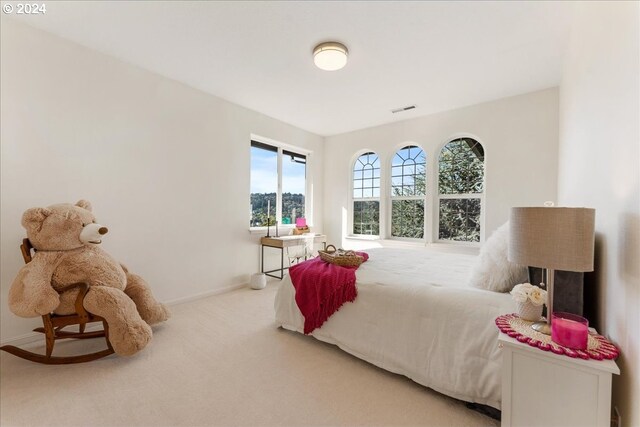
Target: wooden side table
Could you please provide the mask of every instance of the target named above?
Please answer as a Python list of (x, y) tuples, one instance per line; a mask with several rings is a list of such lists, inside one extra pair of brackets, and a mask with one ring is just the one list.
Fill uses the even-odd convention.
[[(261, 237), (261, 272), (268, 276), (282, 279), (284, 275), (284, 270), (290, 268), (284, 265), (284, 249), (288, 247), (304, 245), (306, 238), (313, 238), (313, 243), (322, 243), (324, 248), (326, 248), (327, 235), (315, 234), (304, 234), (300, 235), (294, 235), (275, 237)], [(280, 249), (280, 268), (265, 271), (264, 260), (264, 248), (266, 247)], [(279, 275), (271, 274), (275, 272), (279, 272)]]
[(543, 427), (586, 427), (590, 426), (610, 427), (612, 375), (621, 373), (613, 360), (586, 360), (559, 355), (532, 347), (500, 332), (498, 343), (502, 347), (503, 361), (502, 384), (502, 427), (534, 427), (538, 426)]

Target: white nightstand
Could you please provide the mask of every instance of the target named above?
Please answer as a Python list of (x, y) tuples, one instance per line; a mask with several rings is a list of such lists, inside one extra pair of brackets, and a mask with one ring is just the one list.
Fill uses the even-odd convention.
[(590, 360), (576, 359), (535, 348), (500, 333), (498, 341), (502, 348), (503, 359), (502, 398), (502, 427), (533, 427), (537, 426), (552, 427), (585, 427), (589, 426), (610, 427), (611, 411), (611, 393), (612, 375), (621, 373), (613, 360)]

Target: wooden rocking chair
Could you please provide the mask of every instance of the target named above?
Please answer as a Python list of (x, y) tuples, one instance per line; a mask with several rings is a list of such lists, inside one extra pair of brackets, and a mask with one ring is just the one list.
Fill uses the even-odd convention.
[[(19, 357), (38, 363), (49, 364), (69, 364), (86, 362), (98, 359), (115, 353), (108, 339), (108, 325), (104, 318), (88, 313), (83, 306), (83, 300), (89, 288), (88, 283), (75, 283), (60, 289), (61, 292), (78, 287), (80, 291), (75, 302), (76, 313), (69, 315), (59, 315), (51, 313), (42, 316), (43, 327), (35, 328), (35, 332), (44, 333), (46, 342), (46, 355), (30, 352), (14, 346), (8, 345), (0, 347), (0, 349)], [(52, 356), (55, 340), (71, 338), (82, 339), (105, 337), (107, 349), (92, 353), (73, 356), (60, 357)], [(29, 240), (25, 238), (20, 247), (25, 263), (29, 263), (32, 258), (32, 251), (36, 253)], [(95, 331), (85, 332), (86, 324), (101, 321), (104, 329)], [(78, 332), (64, 331), (63, 328), (73, 325), (78, 325)]]

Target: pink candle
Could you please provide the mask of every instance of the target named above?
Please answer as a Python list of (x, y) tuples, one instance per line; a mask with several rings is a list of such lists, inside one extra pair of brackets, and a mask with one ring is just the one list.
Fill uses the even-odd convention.
[(296, 218), (296, 226), (299, 227), (305, 227), (306, 225), (306, 218), (300, 217), (302, 218)]
[(551, 329), (552, 329), (552, 340), (561, 345), (568, 348), (584, 350), (587, 348), (588, 336), (588, 321), (583, 317), (568, 313), (553, 313)]

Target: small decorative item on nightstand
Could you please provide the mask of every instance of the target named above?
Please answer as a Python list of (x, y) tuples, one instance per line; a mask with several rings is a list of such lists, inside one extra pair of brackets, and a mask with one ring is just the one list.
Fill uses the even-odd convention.
[(588, 339), (588, 320), (583, 317), (571, 313), (553, 312), (552, 331), (551, 337), (553, 341), (565, 347), (573, 349), (583, 350), (587, 349)]
[(540, 288), (529, 283), (517, 284), (510, 293), (517, 304), (517, 314), (522, 319), (535, 322), (541, 318), (544, 304), (546, 303), (547, 293)]

